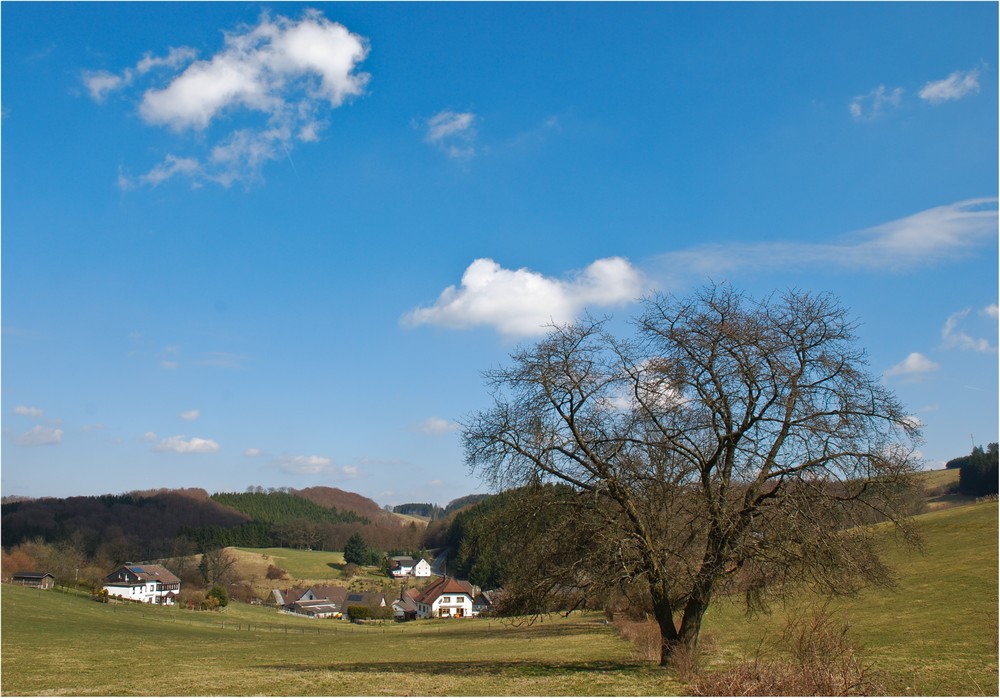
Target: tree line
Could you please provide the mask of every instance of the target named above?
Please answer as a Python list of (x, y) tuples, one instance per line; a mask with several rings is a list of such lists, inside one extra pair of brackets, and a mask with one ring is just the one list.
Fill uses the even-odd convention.
[(959, 478), (958, 489), (959, 493), (969, 496), (984, 496), (998, 493), (998, 481), (1000, 481), (998, 469), (998, 443), (989, 443), (985, 449), (981, 446), (974, 446), (969, 455), (953, 459), (947, 462), (946, 469), (959, 469)]

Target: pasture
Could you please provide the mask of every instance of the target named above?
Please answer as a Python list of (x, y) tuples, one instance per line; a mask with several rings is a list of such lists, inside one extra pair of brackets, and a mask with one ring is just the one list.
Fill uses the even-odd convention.
[[(4, 586), (2, 592), (3, 694), (146, 695), (672, 695), (689, 693), (691, 688), (645, 659), (596, 614), (574, 614), (568, 619), (552, 617), (539, 624), (517, 626), (488, 619), (438, 620), (379, 626), (357, 626), (338, 621), (305, 619), (277, 613), (274, 609), (234, 604), (219, 612), (93, 603), (87, 596)], [(850, 634), (883, 677), (887, 692), (902, 695), (997, 695), (997, 503), (989, 502), (935, 511), (917, 518), (925, 542), (922, 553), (900, 547), (887, 535), (886, 553), (898, 569), (899, 583), (893, 591), (867, 591), (829, 605), (835, 616), (850, 623)], [(736, 602), (718, 601), (708, 610), (703, 633), (703, 662), (707, 671), (719, 670), (761, 651), (772, 652), (788, 618), (810, 614), (822, 601), (805, 593), (766, 616), (748, 620)], [(295, 569), (298, 553), (278, 550), (265, 553), (281, 565), (280, 555)]]

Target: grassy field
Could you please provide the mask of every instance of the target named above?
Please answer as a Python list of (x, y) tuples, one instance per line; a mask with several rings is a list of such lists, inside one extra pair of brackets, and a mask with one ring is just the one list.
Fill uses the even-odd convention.
[[(600, 695), (677, 695), (690, 689), (650, 662), (636, 659), (636, 651), (596, 614), (551, 619), (527, 628), (481, 619), (419, 621), (405, 624), (363, 627), (337, 621), (296, 618), (267, 608), (235, 604), (219, 612), (94, 603), (86, 596), (5, 586), (2, 590), (2, 693), (9, 695)], [(993, 502), (935, 511), (918, 518), (926, 542), (922, 554), (888, 545), (887, 553), (899, 569), (899, 586), (893, 591), (868, 592), (834, 604), (834, 613), (851, 624), (851, 635), (865, 647), (864, 656), (876, 663), (890, 693), (904, 695), (997, 695), (997, 504)], [(779, 637), (788, 617), (810, 613), (820, 601), (804, 596), (769, 616), (748, 620), (735, 603), (718, 602), (708, 611), (703, 635), (704, 661), (710, 671), (742, 659)], [(312, 553), (246, 551), (308, 575), (318, 573)]]
[[(925, 514), (917, 519), (924, 543), (922, 552), (887, 544), (886, 556), (898, 572), (898, 587), (891, 591), (867, 591), (829, 605), (836, 618), (851, 625), (851, 636), (863, 647), (863, 656), (873, 661), (885, 677), (889, 693), (899, 695), (997, 695), (998, 589), (998, 510), (996, 501), (946, 509)], [(703, 633), (709, 646), (719, 648), (705, 659), (720, 665), (752, 654), (762, 641), (767, 644), (780, 635), (790, 617), (805, 616), (822, 603), (819, 599), (803, 596), (785, 608), (775, 608), (770, 616), (748, 619), (735, 603), (716, 603), (707, 614)]]
[[(254, 580), (254, 586), (260, 590), (317, 584), (332, 584), (348, 585), (352, 580), (355, 584), (362, 583), (378, 586), (392, 586), (391, 580), (375, 568), (362, 568), (349, 578), (345, 572), (346, 565), (342, 552), (311, 551), (280, 548), (228, 548), (237, 557), (237, 567), (240, 578)], [(268, 567), (272, 564), (286, 571), (287, 576), (280, 580), (267, 580), (266, 575)]]
[(47, 694), (80, 695), (573, 695), (614, 694), (657, 695), (678, 693), (681, 687), (654, 666), (631, 659), (631, 647), (595, 615), (550, 620), (530, 627), (517, 627), (483, 619), (422, 621), (384, 626), (362, 627), (341, 622), (300, 619), (260, 607), (233, 605), (218, 613), (127, 605), (102, 605), (75, 595), (5, 586), (2, 595), (3, 670), (0, 687), (5, 695)]

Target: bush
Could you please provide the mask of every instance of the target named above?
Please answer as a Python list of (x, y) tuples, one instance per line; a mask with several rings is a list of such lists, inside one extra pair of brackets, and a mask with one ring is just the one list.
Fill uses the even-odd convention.
[(371, 617), (371, 610), (368, 606), (352, 605), (347, 607), (347, 614), (351, 620), (363, 620)]
[(288, 576), (285, 570), (271, 563), (268, 567), (266, 574), (267, 579), (271, 580), (275, 580), (284, 579)]
[(224, 607), (228, 605), (229, 599), (228, 594), (225, 588), (219, 584), (215, 584), (206, 595), (206, 601), (213, 603), (217, 607)]
[(778, 649), (791, 659), (776, 659), (763, 657), (760, 650), (751, 660), (721, 671), (700, 675), (694, 679), (691, 690), (694, 695), (738, 696), (753, 695), (792, 696), (823, 696), (872, 695), (883, 693), (884, 689), (872, 665), (861, 658), (859, 649), (849, 638), (850, 624), (836, 622), (824, 609), (811, 616), (789, 620)]

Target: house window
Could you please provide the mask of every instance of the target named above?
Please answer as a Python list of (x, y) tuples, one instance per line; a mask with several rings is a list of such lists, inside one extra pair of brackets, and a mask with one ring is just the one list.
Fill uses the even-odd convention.
[(442, 597), (442, 603), (451, 603), (451, 597), (449, 596), (444, 596), (446, 597)]

